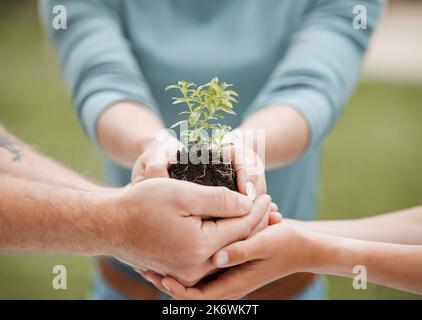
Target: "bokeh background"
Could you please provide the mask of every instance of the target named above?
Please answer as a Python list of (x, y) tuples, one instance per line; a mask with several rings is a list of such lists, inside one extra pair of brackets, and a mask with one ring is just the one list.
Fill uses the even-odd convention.
[[(321, 218), (358, 218), (422, 204), (422, 36), (422, 5), (421, 1), (392, 1), (375, 35), (367, 58), (362, 81), (347, 106), (345, 113), (326, 141), (322, 167), (320, 202)], [(19, 137), (45, 153), (91, 178), (101, 181), (103, 170), (100, 152), (92, 147), (84, 136), (73, 111), (70, 96), (63, 81), (54, 49), (48, 41), (39, 22), (36, 1), (21, 1), (0, 1), (0, 121)], [(86, 297), (89, 288), (94, 259), (80, 257), (38, 254), (12, 255), (2, 254), (0, 258), (0, 299), (82, 299)], [(343, 299), (417, 299), (422, 297), (370, 284), (366, 290), (354, 290), (350, 279), (328, 277), (330, 298)], [(66, 265), (68, 272), (68, 290), (52, 290), (52, 267), (57, 264)]]

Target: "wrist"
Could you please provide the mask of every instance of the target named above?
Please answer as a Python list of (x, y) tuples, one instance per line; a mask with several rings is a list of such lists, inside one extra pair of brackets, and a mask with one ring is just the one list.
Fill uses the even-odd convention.
[(99, 143), (103, 150), (116, 162), (130, 168), (139, 156), (145, 150), (145, 146), (158, 132), (164, 128), (162, 122), (156, 114), (142, 105), (129, 101), (122, 101), (116, 103), (104, 111), (100, 116), (97, 122), (96, 131)]
[[(112, 221), (109, 212), (113, 212), (109, 206), (105, 203), (104, 196), (90, 191), (86, 191), (63, 188), (57, 188), (53, 191), (45, 190), (41, 190), (40, 194), (50, 194), (52, 199), (45, 202), (48, 206), (44, 215), (45, 219), (48, 223), (48, 227), (41, 224), (33, 229), (37, 231), (34, 250), (58, 252), (63, 252), (88, 256), (95, 256), (105, 254), (107, 247), (108, 239), (107, 235), (111, 233)], [(45, 186), (40, 185), (39, 189)], [(44, 220), (40, 218), (41, 223)]]
[[(95, 220), (101, 232), (98, 233), (95, 240), (100, 251), (99, 255), (119, 256), (123, 253), (133, 249), (141, 252), (144, 248), (144, 242), (140, 240), (145, 232), (144, 227), (145, 216), (144, 213), (145, 211), (140, 204), (146, 201), (142, 201), (142, 194), (138, 192), (133, 192), (133, 190), (140, 187), (140, 184), (134, 187), (127, 187), (116, 189), (103, 195), (98, 195), (94, 200), (100, 213)], [(133, 233), (131, 230), (137, 230)]]
[(87, 255), (112, 255), (118, 245), (121, 241), (119, 237), (121, 236), (121, 219), (120, 217), (121, 209), (118, 203), (122, 190), (109, 188), (104, 192), (97, 192), (89, 193), (87, 201), (88, 205), (87, 204), (88, 209), (86, 214), (88, 218), (87, 237)]
[(136, 138), (136, 144), (135, 148), (137, 157), (141, 155), (143, 153), (154, 143), (156, 136), (148, 134), (144, 134), (139, 136)]
[(161, 146), (168, 143), (172, 144), (173, 142), (176, 143), (180, 143), (179, 140), (168, 132), (167, 129), (162, 129), (157, 131), (152, 134), (144, 135), (138, 137), (137, 142), (137, 146), (136, 150), (138, 151), (138, 156), (142, 154), (150, 148), (153, 147)]
[(349, 246), (349, 239), (330, 235), (314, 231), (308, 230), (306, 231), (308, 244), (310, 249), (309, 262), (305, 271), (320, 274), (338, 274), (347, 271), (349, 258), (353, 256), (353, 246)]
[[(283, 269), (286, 273), (281, 276), (284, 276), (299, 272), (313, 272), (309, 270), (313, 268), (316, 253), (315, 252), (315, 247), (314, 240), (311, 233), (306, 229), (288, 224), (286, 224), (284, 220), (276, 226), (279, 230), (277, 234), (280, 237), (271, 243), (276, 243), (277, 247), (275, 248), (271, 248), (267, 246), (269, 251), (276, 254), (277, 265), (283, 265)], [(288, 242), (288, 248), (283, 249), (283, 248)], [(292, 258), (287, 258), (290, 254)]]
[[(315, 240), (312, 233), (305, 229), (294, 225), (289, 225), (294, 234), (294, 242), (297, 246), (296, 250), (297, 254), (295, 261), (294, 272), (311, 272), (310, 269), (312, 269), (314, 265), (316, 258), (318, 255), (316, 248)], [(281, 222), (284, 224), (284, 221)]]

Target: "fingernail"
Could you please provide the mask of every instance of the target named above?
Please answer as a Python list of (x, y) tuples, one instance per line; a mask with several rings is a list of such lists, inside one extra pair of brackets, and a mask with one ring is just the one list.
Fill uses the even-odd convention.
[(169, 293), (170, 291), (170, 287), (169, 289), (168, 283), (167, 285), (165, 281), (162, 281), (162, 284)]
[(256, 197), (256, 192), (254, 184), (252, 182), (248, 181), (246, 184), (246, 191), (247, 195), (251, 201), (254, 201)]
[(216, 264), (218, 267), (222, 267), (226, 265), (228, 263), (229, 259), (228, 253), (225, 251), (221, 251), (217, 253), (216, 258)]
[(239, 200), (241, 209), (241, 213), (249, 213), (252, 209), (253, 205), (249, 197), (245, 196), (246, 195), (239, 194)]

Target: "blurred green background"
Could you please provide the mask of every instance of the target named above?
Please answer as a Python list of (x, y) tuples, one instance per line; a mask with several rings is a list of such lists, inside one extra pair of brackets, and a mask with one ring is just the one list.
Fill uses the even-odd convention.
[[(320, 208), (321, 218), (357, 218), (422, 204), (422, 150), (421, 146), (422, 128), (422, 84), (385, 81), (374, 81), (364, 80), (347, 106), (343, 116), (327, 140), (322, 165)], [(0, 3), (0, 121), (14, 133), (43, 152), (90, 177), (101, 181), (103, 169), (100, 153), (89, 144), (77, 122), (69, 94), (62, 79), (54, 50), (47, 40), (38, 21), (35, 1), (23, 1), (16, 4)], [(89, 289), (93, 259), (58, 255), (26, 255), (0, 255), (0, 299), (84, 299)], [(370, 284), (367, 290), (353, 290), (351, 279), (329, 278), (329, 298), (347, 299), (416, 299), (421, 297)], [(66, 265), (68, 272), (68, 290), (53, 290), (51, 284), (53, 276), (52, 269), (55, 264)]]

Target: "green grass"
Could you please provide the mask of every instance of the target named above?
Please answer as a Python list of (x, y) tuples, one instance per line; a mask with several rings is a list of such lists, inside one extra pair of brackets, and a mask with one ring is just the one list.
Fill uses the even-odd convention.
[[(422, 131), (420, 102), (422, 98), (422, 85), (364, 82), (349, 103), (343, 116), (327, 140), (322, 165), (322, 172), (320, 210), (322, 218), (358, 218), (422, 204), (422, 152), (421, 143)], [(370, 285), (366, 291), (352, 289), (352, 280), (346, 279), (330, 278), (330, 297), (337, 298), (363, 299), (416, 298), (418, 297), (378, 286)]]
[[(322, 218), (354, 218), (391, 211), (397, 209), (422, 204), (422, 151), (420, 140), (422, 134), (420, 101), (422, 101), (422, 85), (364, 82), (359, 88), (346, 109), (345, 113), (327, 140), (322, 165), (320, 208)], [(37, 21), (32, 1), (19, 6), (0, 4), (0, 121), (16, 134), (29, 143), (37, 146), (40, 150), (92, 178), (101, 179), (103, 170), (99, 152), (92, 147), (85, 137), (76, 119), (68, 92), (63, 82), (53, 48), (48, 44)], [(92, 266), (92, 259), (59, 255), (0, 255), (0, 299), (57, 299), (84, 298), (88, 292)], [(419, 297), (378, 286), (370, 285), (367, 290), (353, 290), (351, 280), (329, 277), (329, 297), (341, 299), (398, 299)], [(68, 272), (68, 290), (60, 291), (52, 289), (52, 267), (57, 264), (66, 265)]]

